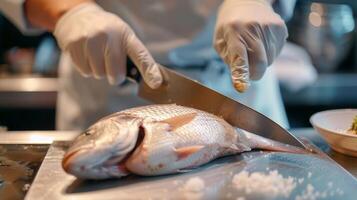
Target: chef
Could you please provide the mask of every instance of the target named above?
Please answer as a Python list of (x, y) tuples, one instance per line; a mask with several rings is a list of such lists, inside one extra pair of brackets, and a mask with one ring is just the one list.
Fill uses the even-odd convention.
[(124, 84), (126, 69), (126, 58), (130, 57), (137, 66), (145, 82), (152, 88), (158, 88), (164, 80), (157, 63), (163, 64), (189, 76), (216, 90), (242, 102), (267, 115), (282, 125), (287, 127), (287, 121), (274, 74), (269, 67), (282, 49), (288, 34), (287, 29), (282, 16), (286, 17), (292, 11), (294, 0), (275, 1), (271, 0), (193, 0), (182, 1), (176, 0), (150, 0), (146, 1), (128, 0), (1, 0), (0, 9), (24, 34), (35, 34), (47, 30), (53, 33), (63, 53), (60, 63), (59, 74), (60, 86), (57, 109), (57, 128), (63, 130), (84, 129), (101, 117), (125, 108), (149, 103), (134, 95), (138, 85), (132, 84)]

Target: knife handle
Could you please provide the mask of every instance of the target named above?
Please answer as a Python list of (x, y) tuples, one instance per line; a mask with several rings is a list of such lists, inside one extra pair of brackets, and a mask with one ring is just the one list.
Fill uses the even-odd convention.
[(142, 78), (140, 73), (138, 69), (132, 60), (128, 57), (127, 58), (127, 64), (126, 75), (127, 79), (134, 81), (138, 83), (139, 83)]

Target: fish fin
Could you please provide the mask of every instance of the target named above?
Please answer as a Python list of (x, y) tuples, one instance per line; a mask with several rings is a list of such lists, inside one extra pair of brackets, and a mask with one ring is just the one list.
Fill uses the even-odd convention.
[(258, 149), (274, 151), (286, 152), (291, 153), (304, 154), (308, 153), (308, 151), (304, 149), (290, 145), (286, 144), (273, 140), (254, 134), (244, 130), (241, 130), (242, 134), (240, 138), (239, 137), (241, 143), (246, 144), (251, 148), (254, 149)]
[(195, 153), (199, 151), (206, 146), (202, 145), (195, 145), (193, 146), (189, 146), (185, 147), (175, 148), (174, 152), (175, 151), (176, 153), (179, 161), (180, 160), (184, 159)]
[(184, 126), (184, 125), (189, 123), (196, 117), (197, 113), (189, 113), (187, 114), (186, 114), (169, 118), (161, 121), (162, 122), (169, 124), (171, 126), (172, 130), (174, 130), (180, 127)]
[(251, 151), (251, 148), (245, 144), (241, 143), (242, 144), (238, 143), (240, 144), (231, 144), (230, 146), (222, 147), (222, 151), (221, 149), (222, 155), (229, 155), (243, 152), (247, 151)]

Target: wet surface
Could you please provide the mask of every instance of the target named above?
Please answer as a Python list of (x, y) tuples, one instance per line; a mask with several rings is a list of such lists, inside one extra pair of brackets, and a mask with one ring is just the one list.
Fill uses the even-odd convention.
[(0, 144), (0, 199), (5, 200), (10, 199), (12, 200), (23, 199), (29, 189), (32, 182), (42, 162), (49, 147), (49, 145), (37, 144), (39, 145), (23, 144), (22, 145), (16, 144)]
[[(69, 146), (69, 142), (54, 142), (50, 148), (36, 179), (26, 197), (28, 200), (51, 199), (69, 199), (74, 200), (97, 199), (171, 199), (179, 200), (184, 199), (236, 199), (243, 196), (246, 200), (253, 199), (295, 199), (308, 194), (311, 200), (313, 196), (322, 197), (314, 199), (339, 200), (355, 200), (356, 195), (357, 181), (353, 176), (344, 170), (329, 158), (325, 156), (311, 144), (307, 145), (314, 150), (315, 154), (292, 154), (279, 152), (257, 151), (253, 151), (217, 159), (207, 164), (195, 169), (182, 173), (172, 175), (147, 177), (132, 175), (119, 179), (112, 179), (95, 181), (81, 180), (64, 172), (61, 166), (61, 161), (65, 152)], [(241, 192), (233, 183), (234, 176), (244, 171), (251, 173), (269, 173), (275, 170), (286, 179), (291, 179), (296, 184), (289, 197), (290, 198), (282, 197), (271, 198), (270, 194), (264, 193), (257, 197), (252, 194)], [(189, 182), (193, 179), (198, 179), (202, 184), (200, 188), (193, 185), (192, 191)]]

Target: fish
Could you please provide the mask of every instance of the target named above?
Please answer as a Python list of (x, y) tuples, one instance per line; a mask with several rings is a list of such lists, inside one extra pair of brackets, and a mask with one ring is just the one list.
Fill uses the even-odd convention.
[(220, 117), (203, 111), (174, 104), (160, 104), (132, 108), (115, 113), (101, 119), (95, 123), (73, 140), (62, 161), (64, 171), (81, 179), (96, 179), (119, 178), (132, 174), (147, 176), (161, 175), (177, 173), (196, 168), (217, 158), (240, 153), (254, 149), (261, 149), (294, 153), (306, 153), (305, 150), (265, 138), (232, 126)]

